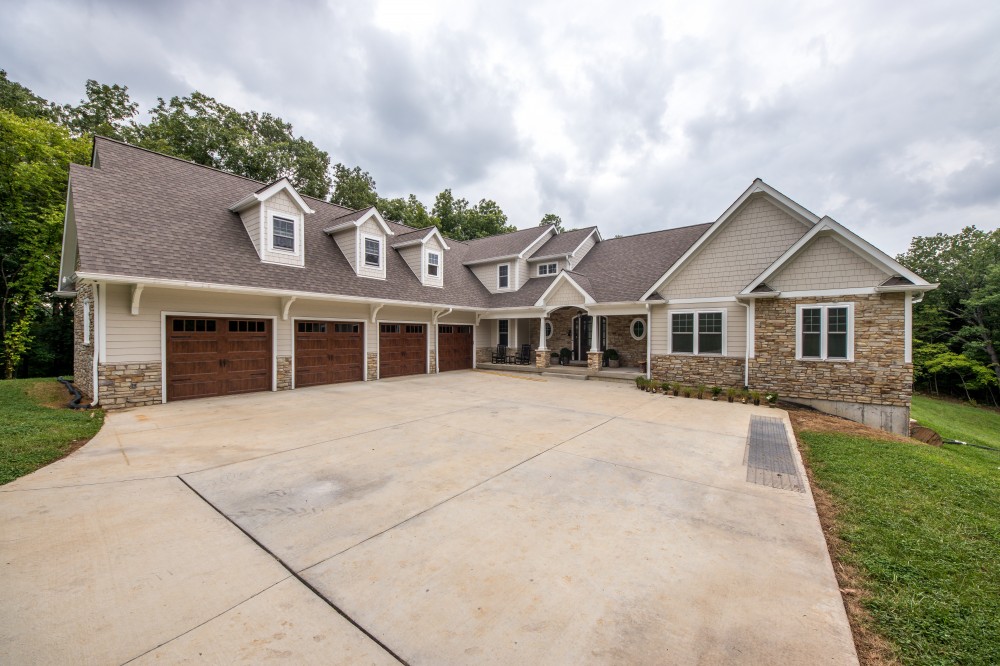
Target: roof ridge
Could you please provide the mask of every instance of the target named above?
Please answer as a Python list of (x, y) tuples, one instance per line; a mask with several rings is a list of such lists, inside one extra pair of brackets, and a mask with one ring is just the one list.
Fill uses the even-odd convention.
[(545, 225), (540, 225), (533, 227), (529, 227), (522, 229), (516, 229), (513, 231), (472, 239), (466, 242), (482, 241), (499, 238), (517, 233), (526, 232), (535, 229), (540, 229), (544, 227), (554, 227), (554, 224), (549, 224)]
[[(181, 162), (185, 164), (205, 169), (262, 185), (262, 189), (279, 181), (287, 176), (280, 177), (270, 182), (262, 181), (219, 168), (201, 164), (184, 158), (154, 150), (102, 135), (94, 134), (94, 141), (95, 146), (98, 139), (158, 156)], [(299, 192), (299, 196), (349, 211), (357, 211), (348, 207), (326, 200)]]
[(634, 238), (640, 236), (676, 231), (701, 226), (711, 226), (713, 222), (706, 222), (702, 223), (699, 223), (664, 229), (654, 230), (629, 235), (625, 235), (618, 237), (607, 238), (602, 242), (608, 242), (618, 240), (622, 240)]

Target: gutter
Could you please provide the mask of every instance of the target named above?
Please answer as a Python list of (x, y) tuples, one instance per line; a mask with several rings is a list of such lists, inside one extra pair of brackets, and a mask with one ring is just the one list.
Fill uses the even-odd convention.
[(737, 298), (737, 303), (745, 308), (745, 343), (744, 372), (744, 388), (745, 390), (749, 388), (749, 363), (751, 332), (750, 328), (751, 324), (750, 317), (750, 311), (749, 304), (745, 303), (738, 299)]
[(646, 379), (650, 381), (652, 369), (651, 348), (651, 304), (647, 302), (645, 305), (647, 314), (646, 327), (646, 352), (647, 360)]
[(94, 324), (92, 333), (93, 357), (93, 377), (92, 381), (93, 399), (90, 405), (91, 409), (99, 404), (99, 375), (98, 371), (99, 355), (100, 346), (98, 338), (100, 330), (98, 323), (100, 310), (98, 306), (100, 295), (99, 285), (94, 282), (93, 287), (94, 304), (93, 311)]

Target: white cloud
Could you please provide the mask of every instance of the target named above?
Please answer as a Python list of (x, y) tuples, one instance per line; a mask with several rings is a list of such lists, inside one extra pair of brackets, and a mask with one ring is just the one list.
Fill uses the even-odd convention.
[(904, 249), (911, 235), (955, 231), (968, 223), (993, 228), (1000, 219), (1000, 86), (995, 72), (1000, 53), (1000, 7), (974, 2), (867, 3), (709, 2), (572, 3), (542, 1), (515, 8), (500, 3), (462, 2), (297, 3), (276, 8), (271, 2), (75, 3), (3, 3), (6, 27), (0, 58), (10, 77), (61, 103), (80, 99), (85, 78), (126, 84), (143, 105), (198, 89), (238, 108), (275, 112), (339, 161), (360, 165), (374, 175), (384, 196), (414, 192), (428, 203), (445, 187), (468, 199), (492, 198), (521, 226), (535, 225), (544, 212), (558, 212), (571, 227), (598, 224), (607, 235), (711, 221), (758, 175), (818, 214), (829, 214), (893, 254)]

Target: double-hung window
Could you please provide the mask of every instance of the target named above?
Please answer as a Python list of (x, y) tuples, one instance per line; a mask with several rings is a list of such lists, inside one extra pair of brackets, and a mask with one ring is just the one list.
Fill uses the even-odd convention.
[(272, 245), (275, 250), (295, 251), (295, 224), (294, 220), (274, 215), (272, 218)]
[(725, 354), (725, 311), (708, 311), (706, 312), (673, 312), (670, 316), (670, 353), (703, 354)]
[(364, 237), (364, 262), (365, 266), (377, 268), (381, 268), (381, 242), (378, 238)]
[(853, 360), (853, 304), (831, 304), (797, 305), (797, 333), (796, 358), (801, 359), (828, 360)]
[(437, 252), (427, 252), (427, 273), (429, 277), (439, 277), (440, 256)]
[(503, 319), (498, 320), (498, 345), (508, 346), (509, 342), (509, 320)]
[(500, 264), (498, 267), (498, 289), (505, 289), (509, 288), (509, 276), (510, 264)]

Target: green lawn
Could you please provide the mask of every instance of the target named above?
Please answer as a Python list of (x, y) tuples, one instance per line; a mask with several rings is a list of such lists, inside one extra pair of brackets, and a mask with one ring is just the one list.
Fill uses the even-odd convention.
[(53, 379), (0, 380), (0, 486), (25, 475), (65, 455), (71, 448), (74, 441), (91, 438), (103, 424), (103, 411), (73, 410), (59, 406), (69, 402), (69, 396), (65, 388)]
[[(831, 495), (838, 513), (838, 529), (848, 549), (841, 557), (859, 569), (871, 594), (863, 603), (870, 613), (876, 630), (894, 646), (902, 662), (909, 664), (1000, 664), (1000, 453), (959, 446), (932, 447), (828, 432), (801, 432), (800, 436), (817, 484)], [(990, 444), (1000, 430), (1000, 414), (920, 397), (912, 407), (917, 419), (953, 438)]]

